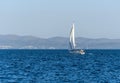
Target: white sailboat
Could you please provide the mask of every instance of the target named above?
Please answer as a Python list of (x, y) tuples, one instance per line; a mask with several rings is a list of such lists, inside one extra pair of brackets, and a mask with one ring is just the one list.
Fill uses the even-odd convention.
[(76, 47), (75, 40), (75, 28), (73, 23), (72, 28), (70, 34), (70, 42), (69, 40), (70, 48), (70, 52), (73, 53), (78, 53), (82, 55), (85, 54), (84, 50), (80, 49), (82, 50), (76, 49), (74, 48)]

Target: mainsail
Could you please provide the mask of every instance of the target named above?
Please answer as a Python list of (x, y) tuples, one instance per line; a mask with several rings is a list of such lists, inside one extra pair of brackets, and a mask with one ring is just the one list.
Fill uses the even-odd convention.
[(70, 34), (70, 47), (71, 49), (75, 49), (75, 45), (76, 47), (75, 42), (75, 37), (74, 28), (74, 24), (73, 24)]

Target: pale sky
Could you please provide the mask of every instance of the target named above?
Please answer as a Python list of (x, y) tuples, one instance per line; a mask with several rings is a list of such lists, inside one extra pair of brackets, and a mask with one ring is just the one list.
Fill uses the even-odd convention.
[(26, 35), (30, 35), (45, 38), (59, 36), (65, 37), (69, 37), (69, 33), (73, 22), (75, 25), (75, 33), (76, 37), (98, 38), (120, 38), (120, 0), (0, 0), (0, 34), (7, 34)]

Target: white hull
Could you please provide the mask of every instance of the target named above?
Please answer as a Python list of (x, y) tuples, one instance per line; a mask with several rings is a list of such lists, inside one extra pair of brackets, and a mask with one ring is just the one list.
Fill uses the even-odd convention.
[(85, 53), (85, 51), (84, 50), (80, 50), (74, 49), (76, 50), (70, 50), (70, 53), (79, 54), (84, 55)]

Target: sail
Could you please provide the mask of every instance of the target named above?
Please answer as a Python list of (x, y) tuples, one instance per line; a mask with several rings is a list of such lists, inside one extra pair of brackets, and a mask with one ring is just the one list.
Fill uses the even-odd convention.
[(75, 45), (76, 47), (75, 42), (75, 37), (74, 28), (74, 24), (73, 24), (70, 34), (70, 47), (71, 49), (75, 49)]

